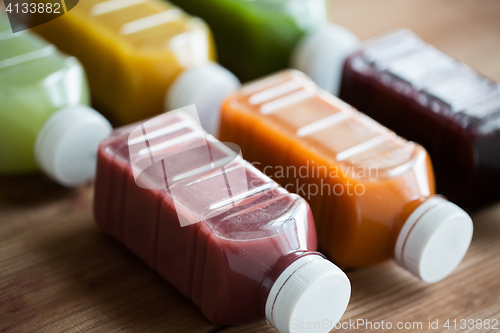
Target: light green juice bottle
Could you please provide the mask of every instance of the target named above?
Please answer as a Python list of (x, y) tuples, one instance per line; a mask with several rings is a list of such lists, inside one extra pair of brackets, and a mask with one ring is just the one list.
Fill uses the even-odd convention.
[(95, 155), (99, 141), (110, 132), (111, 126), (100, 114), (88, 107), (89, 97), (85, 74), (82, 67), (78, 61), (61, 53), (52, 45), (27, 30), (13, 34), (8, 19), (0, 13), (0, 174), (20, 174), (36, 172), (41, 169), (51, 177), (63, 185), (74, 186), (93, 177), (95, 166)]

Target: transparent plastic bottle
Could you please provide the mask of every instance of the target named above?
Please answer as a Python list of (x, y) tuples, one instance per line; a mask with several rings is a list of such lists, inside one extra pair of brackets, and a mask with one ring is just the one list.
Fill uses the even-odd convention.
[(200, 19), (191, 17), (178, 8), (162, 0), (131, 1), (111, 0), (91, 0), (81, 2), (66, 14), (32, 29), (56, 45), (63, 51), (78, 58), (83, 65), (87, 73), (94, 104), (112, 120), (119, 124), (126, 124), (164, 112), (164, 100), (167, 89), (174, 78), (184, 69), (216, 59), (211, 34), (205, 23)]
[[(96, 221), (103, 231), (120, 241), (199, 307), (207, 318), (217, 324), (236, 325), (264, 318), (280, 332), (296, 332), (292, 321), (338, 321), (346, 308), (350, 293), (350, 284), (344, 273), (316, 252), (316, 238), (314, 224), (308, 204), (299, 196), (289, 193), (238, 156), (223, 167), (212, 167), (229, 156), (227, 148), (208, 135), (185, 112), (173, 111), (143, 123), (118, 129), (102, 142), (99, 151), (94, 207)], [(207, 165), (201, 156), (209, 150), (211, 158)]]
[(499, 198), (500, 174), (500, 86), (424, 42), (409, 30), (400, 30), (389, 34), (374, 38), (363, 43), (359, 50), (351, 55), (345, 64), (340, 97), (406, 138), (422, 144), (429, 152), (435, 167), (438, 190), (461, 205), (475, 207), (489, 203)]
[[(249, 83), (224, 98), (221, 110), (212, 109), (208, 111), (220, 120), (220, 140), (238, 144), (244, 156), (288, 190), (307, 198), (314, 214), (320, 249), (337, 264), (348, 267), (371, 265), (392, 258), (426, 282), (436, 282), (449, 275), (460, 262), (468, 249), (472, 235), (472, 220), (462, 209), (435, 194), (433, 169), (427, 152), (419, 145), (405, 140), (320, 88), (302, 73), (291, 69)], [(220, 69), (208, 76), (199, 69), (190, 71), (175, 84), (177, 90), (185, 90), (183, 101), (195, 101), (197, 106), (204, 103), (200, 90), (212, 90), (210, 82), (221, 78)], [(189, 81), (205, 83), (194, 86)]]
[[(435, 195), (433, 171), (428, 155), (421, 146), (403, 139), (333, 96), (320, 89), (301, 72), (286, 71), (245, 86), (225, 100), (221, 117), (221, 140), (238, 143), (247, 160), (261, 162), (261, 168), (271, 166), (271, 172), (294, 166), (297, 174), (286, 173), (283, 177), (275, 173), (274, 178), (286, 188), (308, 197), (315, 218), (320, 248), (338, 264), (349, 267), (370, 265), (392, 258), (426, 282), (439, 281), (451, 273), (465, 255), (472, 237), (472, 222), (469, 216), (457, 206)], [(309, 171), (304, 178), (301, 167)], [(307, 191), (300, 192), (300, 186), (307, 187)]]
[(111, 132), (111, 126), (100, 114), (86, 106), (89, 102), (87, 82), (83, 68), (77, 60), (61, 53), (52, 45), (28, 31), (12, 33), (8, 19), (0, 13), (0, 174), (19, 174), (37, 172), (40, 168), (53, 179), (64, 185), (71, 186), (77, 185), (92, 178), (95, 171), (96, 154), (99, 141)]

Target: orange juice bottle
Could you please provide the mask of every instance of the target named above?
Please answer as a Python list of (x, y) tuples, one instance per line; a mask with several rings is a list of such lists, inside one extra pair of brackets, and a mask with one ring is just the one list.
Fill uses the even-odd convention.
[(175, 77), (186, 68), (214, 59), (215, 54), (210, 31), (202, 20), (192, 17), (165, 1), (159, 0), (87, 0), (79, 2), (70, 12), (46, 23), (32, 29), (55, 44), (63, 51), (78, 58), (84, 66), (87, 73), (94, 103), (112, 119), (119, 123), (129, 123), (163, 112), (164, 98), (170, 84)]
[[(220, 140), (240, 145), (243, 156), (290, 191), (295, 192), (308, 200), (314, 216), (320, 249), (339, 265), (350, 267), (371, 265), (392, 258), (426, 282), (436, 282), (450, 274), (463, 258), (470, 244), (473, 228), (471, 219), (462, 209), (440, 196), (435, 195), (434, 175), (430, 159), (425, 149), (415, 143), (407, 141), (320, 88), (301, 72), (288, 70), (245, 85), (224, 99), (221, 111), (213, 110), (214, 116), (220, 117)], [(205, 86), (210, 88), (210, 78), (205, 77)], [(202, 93), (193, 91), (185, 94), (198, 95)]]

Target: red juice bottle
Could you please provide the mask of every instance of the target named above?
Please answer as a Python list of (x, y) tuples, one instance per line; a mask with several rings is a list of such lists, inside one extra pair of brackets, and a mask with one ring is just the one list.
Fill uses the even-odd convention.
[(216, 324), (235, 325), (250, 322), (263, 318), (280, 332), (296, 332), (301, 323), (327, 322), (335, 324), (345, 311), (350, 295), (350, 284), (345, 274), (316, 251), (316, 234), (310, 208), (304, 199), (288, 192), (211, 136), (203, 132), (193, 119), (185, 113), (173, 111), (142, 123), (116, 129), (99, 147), (94, 207), (96, 221), (105, 233), (121, 242), (199, 307), (207, 318)]
[(406, 138), (422, 144), (428, 151), (434, 164), (438, 191), (462, 206), (477, 207), (499, 198), (500, 174), (500, 89), (498, 85), (426, 43), (408, 30), (402, 30), (364, 42), (359, 50), (350, 55), (345, 62), (340, 93), (341, 98)]

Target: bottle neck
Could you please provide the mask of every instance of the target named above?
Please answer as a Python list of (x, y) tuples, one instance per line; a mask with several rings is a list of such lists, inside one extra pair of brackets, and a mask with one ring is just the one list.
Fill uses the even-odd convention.
[(395, 248), (397, 241), (405, 224), (413, 213), (423, 204), (429, 200), (433, 198), (443, 198), (439, 195), (432, 195), (425, 197), (421, 197), (406, 204), (403, 207), (396, 217), (395, 220), (394, 227), (392, 230), (390, 240), (391, 238), (391, 249)]
[(308, 323), (329, 321), (333, 326), (340, 320), (349, 302), (351, 287), (348, 277), (336, 266), (319, 253), (311, 251), (292, 253), (284, 257), (276, 263), (262, 283), (261, 294), (261, 303), (266, 321), (280, 332), (290, 332), (292, 323)]
[(265, 310), (267, 301), (271, 290), (276, 281), (283, 271), (291, 265), (300, 258), (313, 255), (318, 256), (325, 258), (321, 253), (313, 251), (296, 251), (288, 254), (282, 257), (277, 261), (266, 275), (261, 284), (259, 295), (260, 304), (262, 309), (263, 317), (268, 321), (265, 314)]
[(406, 217), (397, 236), (394, 248), (394, 259), (402, 266), (424, 281), (430, 283), (437, 282), (450, 274), (458, 265), (465, 255), (472, 239), (473, 228), (470, 216), (459, 207), (440, 196), (436, 195), (426, 198), (419, 204), (420, 200), (407, 207), (408, 213), (402, 213)]
[(167, 93), (166, 100), (166, 106), (168, 110), (173, 110), (194, 104), (196, 106), (198, 117), (203, 128), (209, 133), (218, 137), (220, 118), (220, 112), (222, 101), (229, 95), (238, 89), (241, 84), (237, 78), (231, 72), (219, 65), (214, 63), (209, 63), (204, 65), (191, 68), (180, 74), (171, 85)]
[(51, 178), (60, 184), (69, 187), (77, 186), (90, 180), (94, 177), (96, 166), (96, 158), (98, 147), (101, 141), (111, 133), (113, 126), (99, 113), (86, 105), (72, 105), (58, 111), (51, 115), (38, 134), (35, 142), (34, 153), (38, 166)]
[(359, 46), (359, 39), (351, 32), (345, 28), (333, 23), (327, 23), (310, 32), (303, 37), (295, 47), (291, 57), (291, 67), (299, 70), (311, 77), (314, 82), (323, 89), (333, 94), (338, 96), (339, 92), (343, 69), (345, 61)]

